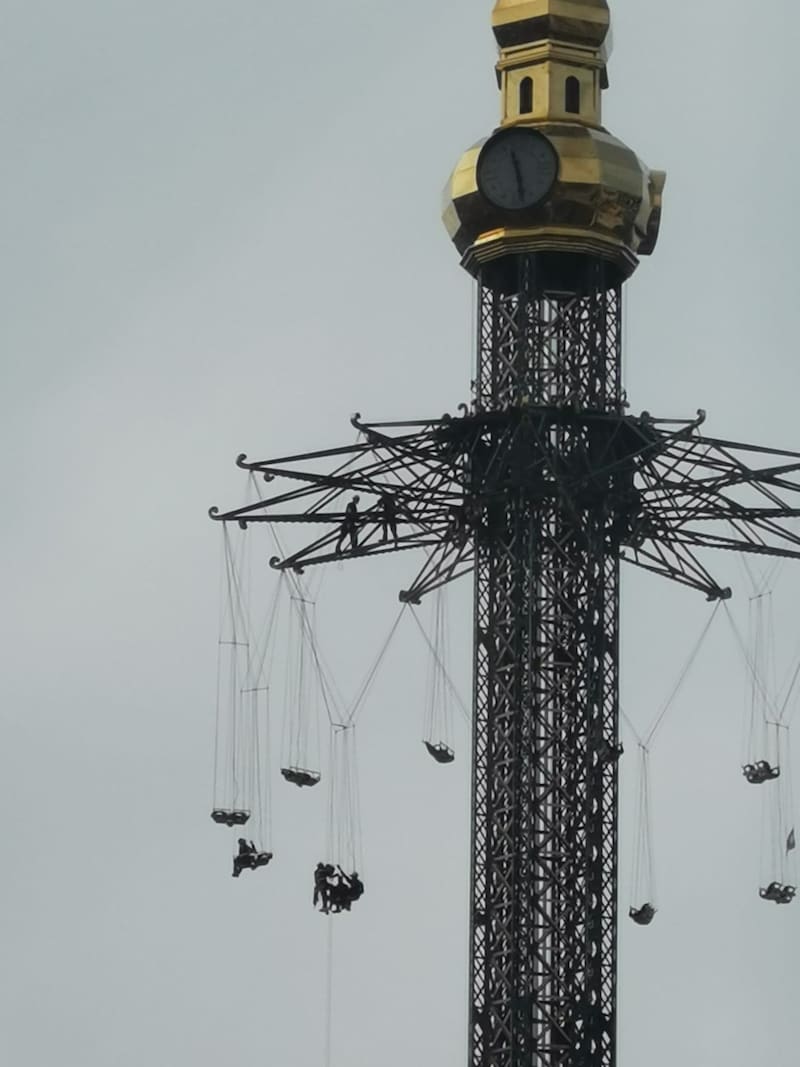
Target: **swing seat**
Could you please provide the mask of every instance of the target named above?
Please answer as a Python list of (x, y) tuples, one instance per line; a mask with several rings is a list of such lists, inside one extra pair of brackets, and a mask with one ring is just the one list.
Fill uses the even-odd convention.
[(234, 857), (234, 877), (238, 877), (242, 870), (254, 870), (260, 867), (268, 865), (273, 857), (273, 853), (269, 852), (258, 852), (245, 855), (238, 855)]
[(651, 903), (647, 902), (639, 908), (629, 907), (629, 916), (637, 925), (646, 926), (652, 922), (657, 910)]
[(236, 809), (231, 810), (227, 809), (214, 809), (211, 814), (211, 818), (215, 823), (231, 827), (244, 825), (250, 819), (250, 812), (246, 810)]
[(321, 777), (320, 773), (296, 767), (281, 768), (281, 773), (285, 780), (302, 788), (304, 786), (314, 786), (319, 783)]
[(428, 752), (437, 763), (444, 764), (448, 764), (453, 762), (455, 758), (454, 750), (442, 742), (434, 744), (425, 740), (424, 744)]
[(788, 885), (782, 885), (777, 882), (772, 882), (766, 887), (759, 889), (759, 895), (761, 899), (774, 902), (777, 904), (786, 904), (791, 903), (796, 894), (796, 887)]
[(777, 779), (780, 775), (780, 769), (778, 766), (772, 767), (768, 761), (762, 760), (752, 764), (747, 764), (742, 767), (743, 774), (749, 784), (762, 784), (767, 781)]

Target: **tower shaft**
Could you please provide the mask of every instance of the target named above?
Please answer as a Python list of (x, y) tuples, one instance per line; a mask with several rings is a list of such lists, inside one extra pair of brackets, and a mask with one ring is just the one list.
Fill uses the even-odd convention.
[(475, 408), (484, 413), (486, 429), (473, 463), (472, 479), (479, 513), (476, 530), (471, 988), (472, 992), (471, 1061), (474, 1067), (612, 1067), (615, 1059), (616, 890), (617, 875), (618, 613), (619, 564), (614, 546), (616, 501), (624, 490), (602, 471), (609, 444), (601, 415), (621, 413), (620, 289), (605, 289), (601, 264), (584, 259), (577, 293), (558, 293), (547, 287), (554, 271), (540, 256), (528, 255), (514, 259), (512, 284), (502, 293), (481, 283)]

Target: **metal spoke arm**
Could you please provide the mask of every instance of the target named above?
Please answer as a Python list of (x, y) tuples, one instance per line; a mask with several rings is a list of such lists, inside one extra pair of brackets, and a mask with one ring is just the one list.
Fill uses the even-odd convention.
[[(237, 523), (243, 530), (253, 523), (282, 524), (312, 524), (321, 528), (311, 542), (284, 557), (271, 559), (273, 567), (296, 569), (343, 559), (420, 548), (428, 550), (430, 558), (408, 592), (409, 599), (417, 600), (419, 596), (469, 569), (462, 559), (468, 551), (463, 449), (455, 453), (442, 429), (454, 421), (447, 417), (437, 421), (391, 424), (364, 424), (357, 415), (352, 421), (363, 439), (353, 445), (267, 460), (252, 461), (240, 454), (236, 465), (280, 489), (276, 493), (229, 511), (212, 508), (209, 515), (216, 521)], [(402, 432), (391, 436), (392, 429)]]
[(730, 588), (720, 586), (706, 569), (683, 544), (653, 542), (633, 547), (625, 547), (621, 552), (621, 559), (638, 567), (704, 593), (708, 600), (729, 599), (731, 595)]
[[(694, 550), (715, 549), (800, 559), (800, 534), (796, 521), (800, 515), (800, 454), (785, 452), (703, 437), (695, 432), (681, 439), (668, 442), (663, 449), (642, 458), (638, 471), (641, 493), (641, 510), (625, 557), (635, 564), (701, 590), (711, 599), (731, 593), (718, 585), (698, 560)], [(756, 456), (760, 466), (749, 465)]]

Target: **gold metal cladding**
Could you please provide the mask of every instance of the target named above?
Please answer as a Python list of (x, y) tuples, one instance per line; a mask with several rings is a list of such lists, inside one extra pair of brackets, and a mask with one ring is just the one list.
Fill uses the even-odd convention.
[(492, 26), (499, 45), (504, 48), (549, 38), (580, 43), (599, 48), (605, 39), (610, 23), (609, 9), (605, 0), (496, 0), (492, 16)]
[(639, 260), (622, 242), (589, 234), (577, 228), (563, 227), (551, 227), (531, 230), (504, 228), (485, 235), (466, 250), (462, 258), (462, 264), (470, 273), (477, 274), (482, 265), (508, 255), (538, 252), (556, 252), (583, 255), (606, 260), (613, 263), (624, 277), (631, 276)]
[(559, 158), (559, 176), (549, 196), (541, 203), (521, 212), (505, 212), (490, 205), (477, 189), (476, 166), (482, 142), (469, 149), (461, 158), (445, 190), (444, 222), (465, 266), (473, 272), (481, 262), (517, 251), (549, 250), (583, 252), (615, 261), (629, 274), (637, 262), (637, 256), (652, 253), (657, 237), (665, 175), (661, 172), (650, 172), (632, 151), (607, 132), (573, 123), (547, 124), (531, 125), (549, 138)]

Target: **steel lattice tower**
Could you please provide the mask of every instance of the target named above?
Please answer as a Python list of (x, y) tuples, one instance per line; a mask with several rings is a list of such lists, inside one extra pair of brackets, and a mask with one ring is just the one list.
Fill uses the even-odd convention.
[[(603, 270), (591, 263), (576, 294), (548, 293), (548, 265), (532, 254), (516, 259), (517, 279), (510, 296), (480, 284), (480, 348), (474, 404), (495, 416), (485, 440), (488, 465), (478, 470), (478, 493), (487, 499), (475, 543), (475, 598), (472, 916), (473, 1063), (478, 1064), (560, 1063), (574, 1049), (573, 1063), (611, 1063), (613, 1057), (616, 960), (616, 828), (618, 719), (619, 507), (625, 507), (631, 474), (604, 478), (595, 474), (607, 450), (605, 414), (616, 420), (622, 412), (619, 287), (606, 288)], [(586, 482), (575, 495), (559, 491), (559, 478)], [(594, 415), (590, 423), (580, 416), (585, 409)]]
[(415, 548), (427, 553), (422, 569), (400, 600), (414, 602), (446, 582), (474, 572), (474, 686), (471, 906), (471, 1064), (475, 1067), (614, 1067), (616, 1057), (619, 570), (622, 559), (701, 591), (711, 600), (729, 596), (702, 564), (702, 549), (716, 548), (800, 558), (800, 540), (791, 522), (800, 514), (800, 455), (702, 436), (703, 411), (693, 421), (630, 415), (621, 376), (622, 288), (641, 256), (654, 250), (665, 175), (650, 171), (600, 125), (600, 96), (607, 83), (605, 42), (610, 18), (605, 0), (497, 0), (493, 17), (503, 109), (500, 129), (464, 154), (449, 183), (444, 222), (479, 290), (478, 359), (471, 400), (456, 416), (391, 423), (352, 421), (359, 439), (352, 445), (265, 461), (238, 460), (239, 467), (285, 486), (255, 504), (211, 516), (223, 522), (310, 524), (316, 532), (307, 546), (271, 562), (298, 571), (313, 564)]

